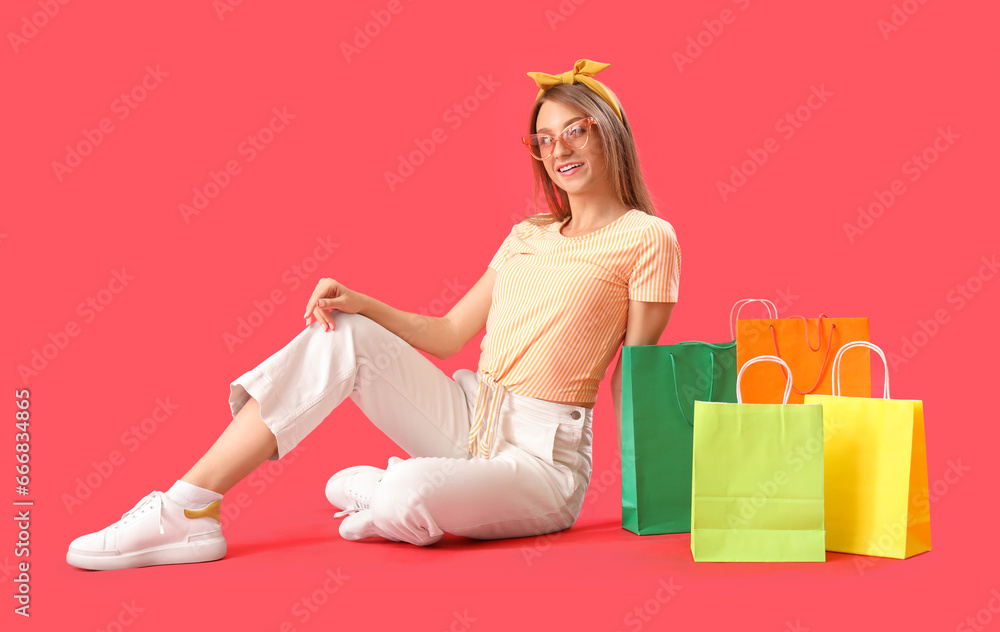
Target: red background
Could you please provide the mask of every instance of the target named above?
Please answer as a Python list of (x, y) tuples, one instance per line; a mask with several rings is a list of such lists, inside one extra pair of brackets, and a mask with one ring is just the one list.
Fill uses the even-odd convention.
[[(997, 282), (988, 268), (960, 303), (954, 294), (997, 253), (996, 6), (990, 3), (899, 2), (581, 2), (437, 3), (364, 1), (333, 6), (245, 2), (220, 15), (210, 0), (153, 5), (131, 2), (68, 3), (47, 19), (36, 0), (4, 3), (4, 211), (0, 220), (5, 408), (13, 417), (15, 389), (30, 388), (32, 419), (31, 620), (4, 612), (16, 628), (152, 630), (223, 625), (240, 629), (399, 627), (432, 630), (535, 628), (661, 629), (670, 624), (740, 630), (954, 629), (970, 616), (990, 619), (991, 590), (1000, 587), (995, 568), (997, 414), (985, 402), (995, 383)], [(232, 491), (250, 501), (225, 527), (231, 552), (219, 563), (92, 573), (69, 567), (63, 557), (71, 539), (109, 524), (151, 489), (166, 489), (204, 452), (229, 422), (229, 382), (276, 351), (304, 325), (300, 314), (317, 280), (325, 275), (401, 309), (441, 315), (454, 303), (449, 286), (472, 287), (512, 224), (530, 211), (531, 160), (519, 142), (537, 89), (526, 71), (564, 72), (580, 57), (612, 64), (598, 77), (617, 93), (632, 123), (643, 170), (659, 214), (675, 227), (684, 255), (679, 304), (661, 342), (728, 339), (726, 316), (734, 300), (755, 295), (785, 302), (780, 315), (869, 316), (872, 341), (902, 358), (892, 369), (892, 397), (924, 400), (934, 549), (903, 562), (830, 553), (826, 564), (694, 564), (686, 535), (638, 537), (620, 529), (620, 483), (611, 397), (605, 379), (595, 409), (595, 470), (587, 504), (576, 527), (555, 537), (476, 543), (453, 537), (428, 550), (393, 542), (344, 542), (321, 491), (328, 476), (342, 467), (404, 455), (347, 402), (283, 466), (267, 465)], [(179, 208), (233, 159), (241, 170), (200, 213), (185, 223)], [(716, 184), (770, 138), (777, 150), (725, 201)], [(72, 172), (57, 176), (53, 166), (107, 117), (114, 126)], [(906, 190), (852, 242), (844, 229), (898, 179)], [(275, 107), (295, 116), (251, 162), (239, 145), (269, 122)], [(16, 532), (9, 520), (0, 539), (0, 593), (13, 595)], [(940, 127), (959, 135), (914, 182), (905, 165), (933, 143)], [(392, 190), (384, 177), (437, 129), (440, 143)], [(37, 374), (25, 380), (18, 371), (73, 321), (79, 328)], [(775, 122), (807, 103), (812, 86), (831, 94), (787, 139)], [(115, 99), (141, 85), (148, 66), (167, 74), (125, 116)], [(63, 501), (116, 450), (123, 456), (78, 505)], [(157, 397), (178, 407), (142, 441), (126, 436), (157, 407)], [(235, 347), (224, 339), (272, 294), (280, 299)], [(325, 237), (338, 245), (298, 286), (290, 280)], [(14, 428), (8, 424), (2, 444), (4, 495), (13, 494)], [(439, 366), (447, 373), (476, 366), (479, 338)], [(321, 590), (328, 568), (350, 577), (332, 596)], [(367, 26), (375, 36), (348, 58), (342, 50)], [(119, 293), (101, 293), (121, 269), (134, 278)], [(316, 592), (323, 604), (304, 622), (300, 601)], [(661, 580), (680, 587), (667, 603), (654, 601)], [(98, 312), (77, 311), (92, 296), (112, 299)], [(475, 94), (482, 77), (499, 84), (484, 98)], [(473, 110), (456, 120), (452, 108), (465, 99)], [(947, 475), (955, 462), (969, 470)]]

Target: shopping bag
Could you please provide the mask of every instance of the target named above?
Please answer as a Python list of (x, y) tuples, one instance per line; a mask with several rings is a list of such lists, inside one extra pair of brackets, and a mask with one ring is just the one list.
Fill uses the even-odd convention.
[[(741, 368), (751, 358), (763, 355), (773, 355), (782, 358), (797, 377), (788, 403), (802, 403), (806, 393), (832, 394), (831, 362), (840, 348), (852, 341), (869, 341), (869, 318), (830, 318), (823, 314), (816, 318), (801, 317), (739, 320), (737, 314), (735, 339), (737, 343), (737, 367)], [(751, 374), (743, 384), (742, 396), (749, 402), (763, 402), (774, 401), (782, 391), (785, 381), (784, 369), (780, 367), (768, 367)], [(870, 363), (869, 353), (851, 355), (845, 367), (844, 379), (847, 390), (860, 396), (870, 396)]]
[(622, 464), (622, 527), (639, 535), (690, 532), (693, 409), (695, 400), (736, 402), (735, 342), (716, 344), (697, 341), (689, 341), (671, 345), (622, 346), (622, 399), (620, 445)]
[[(889, 373), (884, 354), (880, 348), (868, 342), (855, 342), (841, 347), (833, 363), (834, 389), (832, 395), (805, 395), (805, 403), (819, 403), (823, 406), (825, 479), (826, 549), (832, 551), (903, 559), (931, 549), (927, 463), (922, 400), (890, 400)], [(844, 395), (846, 389), (842, 388), (844, 353), (856, 347), (866, 347), (876, 351), (885, 365), (883, 399)]]
[(759, 302), (765, 305), (770, 319), (778, 319), (777, 309), (771, 300), (762, 298), (746, 298), (737, 301), (731, 309), (729, 320), (730, 322), (731, 340), (736, 340), (735, 326), (744, 308), (750, 303)]
[[(788, 404), (793, 375), (787, 364), (777, 356), (759, 356), (747, 362), (737, 375), (737, 403), (696, 402), (694, 406), (691, 549), (695, 561), (733, 562), (746, 561), (825, 561), (823, 434), (823, 409), (819, 404)], [(788, 374), (781, 404), (743, 403), (741, 392), (742, 375), (752, 364), (769, 361), (781, 364)]]

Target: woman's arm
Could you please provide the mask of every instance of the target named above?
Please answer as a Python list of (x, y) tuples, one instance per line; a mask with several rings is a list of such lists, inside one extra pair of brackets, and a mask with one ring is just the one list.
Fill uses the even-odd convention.
[(373, 320), (406, 341), (412, 346), (441, 359), (446, 359), (458, 352), (485, 327), (491, 301), (496, 272), (488, 267), (486, 272), (480, 279), (452, 308), (444, 317), (437, 317), (402, 311), (367, 295), (363, 297), (359, 313)]
[[(675, 303), (649, 302), (630, 300), (627, 319), (626, 331), (623, 345), (657, 345), (670, 317)], [(621, 436), (622, 354), (620, 353), (611, 381), (612, 398), (617, 422), (618, 435)]]

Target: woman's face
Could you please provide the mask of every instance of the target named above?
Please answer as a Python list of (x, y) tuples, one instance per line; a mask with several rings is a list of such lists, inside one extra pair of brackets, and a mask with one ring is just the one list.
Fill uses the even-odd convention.
[[(592, 193), (604, 189), (607, 185), (606, 173), (599, 127), (595, 125), (590, 128), (589, 139), (584, 149), (571, 149), (560, 140), (556, 142), (551, 155), (542, 161), (549, 176), (556, 186), (570, 194)], [(558, 102), (549, 100), (540, 106), (536, 121), (536, 133), (557, 136), (575, 121), (586, 117), (584, 113), (576, 109)], [(559, 172), (560, 167), (574, 164), (581, 165), (564, 173)]]

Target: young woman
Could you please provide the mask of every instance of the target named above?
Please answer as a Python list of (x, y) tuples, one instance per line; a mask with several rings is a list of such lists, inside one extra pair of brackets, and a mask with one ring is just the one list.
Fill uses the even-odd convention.
[[(678, 296), (681, 251), (670, 223), (656, 216), (642, 177), (630, 124), (614, 93), (591, 77), (609, 65), (582, 59), (570, 71), (556, 75), (528, 73), (541, 87), (529, 117), (529, 135), (522, 139), (533, 159), (537, 189), (542, 188), (551, 212), (528, 217), (512, 227), (475, 286), (442, 318), (400, 311), (328, 278), (321, 280), (306, 305), (306, 328), (279, 351), (231, 384), (230, 404), (234, 419), (210, 449), (166, 492), (152, 491), (112, 525), (71, 542), (66, 562), (77, 567), (97, 570), (217, 560), (226, 554), (219, 518), (222, 495), (265, 461), (282, 458), (348, 397), (412, 458), (391, 458), (385, 470), (367, 466), (346, 468), (327, 481), (326, 496), (343, 517), (339, 533), (348, 540), (377, 537), (420, 545), (437, 543), (445, 532), (480, 539), (539, 535), (569, 528), (578, 517), (590, 479), (593, 409), (600, 380), (620, 345), (657, 345)], [(477, 370), (460, 369), (450, 378), (416, 350), (444, 359), (459, 351), (486, 326)], [(621, 361), (610, 381), (615, 412), (620, 424)]]

